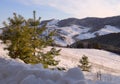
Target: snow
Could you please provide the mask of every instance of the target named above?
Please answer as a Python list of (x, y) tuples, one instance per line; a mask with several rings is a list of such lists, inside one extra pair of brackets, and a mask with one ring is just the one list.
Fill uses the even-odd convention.
[[(75, 24), (65, 27), (58, 27), (57, 25), (59, 21), (60, 20), (57, 20), (53, 19), (52, 21), (48, 22), (47, 26), (48, 30), (56, 30), (58, 35), (61, 36), (56, 38), (55, 39), (56, 44), (58, 44), (62, 46), (66, 46), (71, 44), (78, 40), (81, 40), (93, 38), (97, 36), (98, 34), (99, 36), (108, 34), (113, 33), (119, 33), (120, 32), (120, 28), (119, 30), (117, 27), (109, 25), (105, 25), (104, 27), (99, 30), (94, 32), (90, 32), (91, 28), (86, 27), (78, 25), (73, 25)], [(60, 37), (64, 37), (66, 39), (60, 39)]]
[(1, 39), (0, 42), (0, 54), (1, 56), (0, 57), (2, 58), (6, 57), (4, 58), (9, 58), (8, 54), (7, 56), (8, 51), (3, 49), (3, 48), (7, 47), (3, 44), (2, 43)]
[[(58, 66), (61, 67), (65, 67), (63, 68), (69, 69), (75, 67), (77, 67), (79, 64), (79, 59), (84, 55), (88, 56), (89, 60), (90, 64), (91, 62), (92, 68), (90, 71), (91, 72), (85, 73), (84, 74), (86, 79), (88, 79), (92, 80), (90, 84), (119, 84), (120, 80), (120, 55), (115, 54), (107, 51), (102, 50), (90, 49), (74, 49), (64, 48), (60, 48), (62, 49), (60, 53), (61, 55), (55, 58), (58, 60), (60, 60), (60, 62)], [(102, 75), (100, 82), (99, 79), (97, 79), (97, 74), (100, 70), (101, 74), (101, 77)], [(88, 81), (89, 83), (89, 80)]]
[(97, 33), (100, 35), (103, 35), (113, 33), (119, 33), (120, 31), (120, 29), (117, 28), (113, 26), (107, 25), (105, 27), (98, 31), (94, 32), (94, 34)]
[[(0, 40), (0, 84), (119, 84), (120, 82), (120, 55), (115, 54), (107, 51), (102, 50), (90, 49), (77, 49), (63, 48), (59, 48), (62, 49), (59, 57), (58, 55), (55, 59), (60, 61), (59, 65), (56, 66), (59, 67), (63, 67), (67, 69), (66, 71), (60, 71), (56, 69), (54, 70), (48, 69), (44, 69), (42, 65), (43, 64), (30, 65), (32, 64), (26, 64), (22, 61), (19, 59), (13, 59), (8, 56), (8, 51), (3, 49), (5, 47), (6, 47)], [(55, 37), (55, 41), (59, 44), (65, 46), (72, 43), (76, 40), (92, 38), (96, 36), (95, 34), (97, 33), (99, 35), (103, 35), (111, 33), (116, 33), (120, 32), (120, 30), (113, 26), (107, 25), (103, 28), (95, 32), (91, 33), (89, 32), (90, 28), (80, 26), (76, 25), (72, 25), (67, 27), (57, 27), (56, 24), (60, 21), (58, 20), (52, 20), (47, 24), (48, 30), (49, 31), (56, 29), (62, 31), (59, 31), (60, 36), (64, 37), (64, 40), (62, 40), (58, 37)], [(79, 69), (81, 68), (77, 68), (79, 64), (79, 59), (84, 55), (85, 55), (88, 57), (90, 62), (92, 66), (90, 72), (84, 72), (84, 73)], [(97, 73), (100, 72), (101, 74), (101, 79), (97, 78)], [(45, 49), (46, 51), (50, 49), (50, 47), (49, 47)], [(1, 30), (0, 32), (1, 34)]]
[(120, 29), (117, 28), (113, 26), (107, 25), (103, 28), (102, 28), (99, 30), (92, 33), (88, 32), (84, 33), (85, 34), (80, 33), (77, 37), (77, 39), (84, 40), (82, 39), (87, 39), (96, 37), (96, 34), (100, 35), (99, 36), (108, 34), (113, 33), (119, 33), (120, 31)]
[(84, 78), (83, 74), (79, 68), (75, 68), (71, 69), (66, 72), (62, 72), (61, 70), (61, 72), (57, 70), (44, 69), (41, 64), (33, 65), (21, 63), (18, 63), (17, 61), (11, 64), (12, 63), (6, 63), (7, 60), (3, 60), (2, 62), (3, 62), (2, 64), (0, 60), (0, 84), (86, 84), (86, 82)]
[(76, 67), (79, 63), (79, 59), (84, 55), (88, 56), (89, 60), (95, 67), (94, 66), (93, 69), (94, 71), (94, 67), (96, 71), (96, 69), (97, 67), (99, 71), (99, 68), (101, 68), (100, 70), (104, 69), (103, 70), (104, 72), (109, 70), (108, 69), (112, 71), (113, 74), (115, 69), (116, 73), (117, 74), (119, 74), (120, 76), (120, 73), (118, 73), (116, 72), (120, 72), (120, 66), (118, 66), (120, 63), (120, 56), (116, 54), (106, 51), (102, 50), (90, 49), (76, 49), (64, 48), (60, 48), (62, 49), (60, 53), (61, 55), (56, 57), (57, 60), (60, 60), (59, 66), (64, 67), (69, 69), (70, 68)]
[(94, 38), (96, 36), (94, 34), (90, 33), (87, 33), (83, 34), (79, 34), (76, 38), (80, 40), (89, 39), (90, 38)]
[[(48, 21), (46, 28), (47, 26), (47, 30), (43, 33), (46, 35), (51, 31), (55, 31), (53, 30), (57, 31), (57, 35), (59, 35), (54, 38), (56, 44), (60, 45), (61, 46), (65, 46), (70, 45), (76, 41), (81, 40), (93, 38), (97, 36), (97, 35), (99, 36), (108, 34), (113, 33), (118, 33), (120, 32), (120, 28), (119, 30), (117, 27), (109, 25), (105, 25), (104, 27), (99, 30), (94, 32), (90, 32), (91, 28), (78, 25), (73, 25), (75, 24), (65, 27), (61, 27), (57, 26), (57, 25), (60, 20), (56, 19), (51, 20), (49, 23)], [(0, 35), (2, 31), (3, 30), (0, 30)], [(65, 39), (60, 39), (63, 38)]]
[[(26, 64), (22, 61), (19, 59), (12, 59), (8, 56), (7, 55), (8, 52), (2, 49), (6, 46), (2, 44), (0, 44), (0, 80), (0, 84), (119, 84), (120, 80), (120, 68), (119, 63), (120, 65), (120, 56), (116, 54), (108, 52), (103, 50), (89, 49), (77, 49), (61, 48), (62, 50), (60, 54), (62, 54), (55, 59), (60, 60), (60, 64), (57, 66), (68, 68), (66, 69), (68, 70), (64, 71), (45, 69), (43, 68), (42, 64), (38, 64), (34, 65)], [(75, 68), (78, 64), (79, 58), (83, 56), (84, 55), (88, 56), (90, 62), (97, 65), (91, 67), (93, 67), (93, 68), (91, 72), (85, 72), (83, 76), (83, 72), (79, 69), (81, 68)], [(100, 80), (99, 81), (96, 77), (96, 73), (98, 72), (99, 69), (102, 73), (102, 79)], [(48, 50), (51, 48), (49, 47), (44, 50)], [(115, 71), (109, 71), (109, 69), (113, 70)], [(102, 69), (101, 67), (102, 64)], [(85, 79), (84, 77), (85, 74)]]
[(42, 64), (38, 64), (34, 65), (26, 64), (24, 62), (17, 60), (11, 59), (8, 55), (7, 57), (7, 52), (3, 50), (3, 46), (4, 47), (6, 46), (2, 44), (0, 44), (0, 54), (1, 52), (0, 57), (0, 84), (87, 84), (85, 78), (84, 80), (84, 76), (82, 72), (79, 68), (75, 68), (69, 69), (69, 70), (65, 72), (56, 70), (44, 69), (42, 66)]
[[(63, 67), (67, 69), (68, 71), (70, 68), (77, 67), (79, 64), (80, 66), (79, 59), (84, 55), (85, 55), (88, 57), (90, 64), (91, 62), (92, 67), (90, 71), (91, 72), (85, 73), (84, 74), (86, 79), (91, 79), (90, 80), (90, 81), (88, 80), (89, 83), (91, 80), (91, 83), (89, 84), (115, 84), (119, 84), (120, 80), (120, 55), (115, 54), (107, 51), (94, 49), (77, 49), (63, 48), (59, 48), (62, 49), (60, 53), (60, 56), (58, 56), (57, 55), (56, 60), (60, 60), (60, 62), (58, 66), (59, 67)], [(100, 83), (99, 82), (98, 80), (100, 79), (97, 79), (97, 73), (100, 72), (101, 72), (102, 80), (99, 81), (103, 81)], [(49, 49), (48, 47), (46, 50)]]
[[(59, 30), (58, 33), (59, 35), (65, 38), (64, 40), (60, 41), (60, 40), (62, 40), (58, 38), (58, 39), (55, 39), (55, 41), (57, 45), (58, 44), (61, 44), (62, 47), (63, 46), (70, 45), (71, 44), (75, 42), (75, 38), (74, 40), (75, 37), (73, 37), (82, 33), (85, 33), (89, 31), (89, 28), (76, 25), (70, 25), (72, 26), (64, 27), (58, 27), (54, 29)], [(65, 45), (62, 45), (62, 44), (61, 42), (65, 42), (63, 43)], [(59, 39), (59, 40), (59, 41), (56, 41), (57, 40)]]
[(54, 25), (58, 25), (56, 24), (60, 21), (56, 19), (55, 19), (51, 20), (51, 21), (47, 23), (47, 27), (57, 27)]

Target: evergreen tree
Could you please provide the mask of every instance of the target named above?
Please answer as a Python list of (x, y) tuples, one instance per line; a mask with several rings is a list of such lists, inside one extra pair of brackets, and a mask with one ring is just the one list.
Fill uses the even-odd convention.
[(91, 65), (89, 65), (88, 57), (84, 55), (83, 54), (82, 59), (79, 60), (81, 61), (79, 61), (81, 65), (78, 66), (80, 67), (82, 71), (89, 71), (91, 67)]
[(47, 37), (50, 37), (47, 39), (47, 41), (45, 36), (43, 36), (43, 32), (46, 30), (45, 26), (47, 25), (43, 25), (43, 26), (39, 28), (40, 20), (41, 19), (36, 20), (35, 11), (33, 13), (34, 18), (30, 20), (30, 19), (26, 21), (21, 15), (16, 15), (18, 14), (14, 13), (14, 17), (13, 18), (9, 18), (8, 20), (9, 24), (4, 23), (6, 27), (3, 32), (1, 37), (2, 37), (3, 42), (8, 44), (9, 56), (13, 58), (19, 58), (25, 62), (26, 63), (36, 64), (37, 63), (42, 63), (46, 68), (50, 65), (57, 65), (58, 63), (58, 61), (54, 60), (54, 57), (57, 55), (59, 55), (60, 50), (56, 50), (55, 48), (51, 48), (51, 50), (46, 53), (42, 51), (43, 49), (44, 48), (51, 44), (53, 42), (52, 38), (53, 32), (50, 32)]

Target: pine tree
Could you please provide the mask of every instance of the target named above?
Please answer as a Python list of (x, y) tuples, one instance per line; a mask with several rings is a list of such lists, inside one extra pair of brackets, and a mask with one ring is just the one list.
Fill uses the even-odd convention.
[(21, 15), (16, 15), (18, 14), (14, 13), (14, 17), (13, 18), (9, 18), (8, 20), (9, 24), (4, 23), (6, 27), (3, 32), (2, 37), (1, 35), (3, 42), (8, 44), (9, 56), (13, 58), (19, 58), (25, 62), (26, 63), (36, 64), (37, 63), (42, 63), (46, 68), (50, 65), (57, 65), (58, 63), (58, 61), (54, 60), (54, 57), (58, 55), (60, 51), (61, 50), (55, 50), (57, 49), (53, 48), (49, 51), (46, 53), (45, 54), (42, 50), (53, 42), (52, 38), (53, 32), (50, 32), (47, 37), (50, 37), (47, 39), (47, 41), (45, 36), (43, 36), (43, 32), (47, 29), (46, 28), (44, 24), (40, 29), (38, 25), (40, 24), (40, 18), (37, 20), (36, 21), (35, 10), (33, 13), (34, 18), (30, 20), (29, 18), (29, 20), (25, 20)]
[(84, 55), (83, 54), (82, 59), (79, 60), (81, 61), (79, 61), (81, 65), (78, 66), (80, 67), (82, 71), (89, 71), (91, 67), (91, 65), (89, 65), (88, 57)]

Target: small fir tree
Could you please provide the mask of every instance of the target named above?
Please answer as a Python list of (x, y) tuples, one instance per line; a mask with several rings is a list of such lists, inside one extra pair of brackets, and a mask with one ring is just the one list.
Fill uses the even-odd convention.
[(39, 22), (40, 18), (37, 20), (36, 21), (35, 10), (33, 13), (34, 18), (30, 20), (30, 19), (26, 21), (21, 15), (16, 15), (18, 14), (14, 13), (14, 17), (13, 18), (9, 18), (8, 20), (9, 24), (6, 24), (4, 21), (4, 25), (7, 27), (3, 30), (2, 36), (1, 37), (4, 43), (8, 44), (8, 48), (7, 49), (9, 52), (9, 56), (13, 58), (19, 58), (25, 62), (26, 63), (36, 64), (37, 63), (42, 63), (45, 68), (46, 66), (46, 68), (50, 65), (57, 65), (58, 63), (59, 62), (54, 59), (55, 56), (59, 55), (60, 50), (55, 50), (57, 49), (53, 48), (49, 51), (46, 53), (42, 51), (43, 49), (44, 48), (51, 44), (53, 42), (52, 38), (53, 32), (50, 32), (47, 37), (50, 37), (47, 39), (47, 41), (45, 36), (43, 36), (43, 32), (47, 29), (46, 28), (44, 24), (43, 26), (39, 28), (40, 20)]
[(89, 65), (88, 57), (84, 55), (83, 54), (82, 59), (80, 59), (79, 63), (82, 64), (78, 66), (80, 67), (82, 71), (90, 71), (91, 65)]

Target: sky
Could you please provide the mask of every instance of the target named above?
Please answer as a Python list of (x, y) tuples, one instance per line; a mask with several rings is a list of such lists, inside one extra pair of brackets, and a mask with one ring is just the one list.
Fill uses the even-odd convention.
[(37, 13), (37, 17), (42, 17), (42, 20), (53, 19), (64, 19), (72, 17), (78, 18), (93, 17), (107, 17), (120, 15), (120, 0), (1, 0), (0, 7), (0, 27), (2, 26), (2, 22), (7, 20), (8, 17), (12, 17), (12, 16), (14, 12), (23, 16), (27, 19), (33, 17), (32, 15), (32, 11), (35, 10)]

